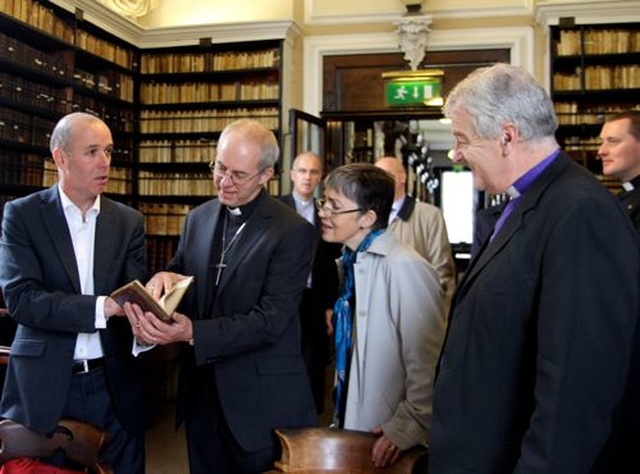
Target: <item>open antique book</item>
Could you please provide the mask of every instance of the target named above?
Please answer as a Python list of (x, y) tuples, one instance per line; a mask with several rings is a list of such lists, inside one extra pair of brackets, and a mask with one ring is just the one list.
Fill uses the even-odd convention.
[(188, 288), (195, 279), (191, 276), (179, 281), (157, 301), (153, 297), (139, 280), (134, 280), (112, 292), (110, 296), (121, 306), (126, 302), (135, 303), (139, 305), (143, 311), (150, 311), (160, 319), (166, 322), (172, 322), (171, 315), (175, 310), (182, 299)]

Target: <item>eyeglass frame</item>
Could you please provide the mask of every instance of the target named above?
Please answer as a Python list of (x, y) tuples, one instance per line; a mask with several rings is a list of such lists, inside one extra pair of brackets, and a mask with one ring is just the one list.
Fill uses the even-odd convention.
[(235, 185), (243, 185), (247, 183), (256, 177), (260, 175), (266, 171), (266, 169), (259, 170), (257, 173), (244, 177), (238, 177), (236, 173), (244, 173), (243, 171), (231, 170), (225, 167), (225, 171), (222, 171), (216, 168), (217, 159), (209, 162), (209, 168), (214, 176), (216, 176), (222, 179), (226, 177), (232, 181)]
[(335, 210), (326, 206), (328, 201), (324, 198), (319, 199), (315, 199), (315, 203), (317, 211), (323, 213), (327, 217), (332, 217), (332, 216), (357, 212), (361, 212), (364, 210), (361, 208), (352, 209), (344, 210)]

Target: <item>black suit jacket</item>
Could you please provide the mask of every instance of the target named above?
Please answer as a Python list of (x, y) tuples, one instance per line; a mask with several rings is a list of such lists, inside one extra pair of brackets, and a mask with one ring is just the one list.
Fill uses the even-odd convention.
[[(195, 276), (195, 286), (188, 293), (182, 309), (194, 321), (195, 365), (212, 364), (221, 407), (230, 430), (241, 447), (247, 451), (255, 451), (274, 446), (274, 428), (309, 426), (317, 423), (305, 366), (301, 354), (298, 308), (310, 269), (314, 235), (313, 227), (289, 208), (262, 191), (242, 233), (227, 255), (227, 264), (216, 293), (212, 292), (214, 274), (209, 257), (221, 205), (216, 198), (192, 210), (187, 217), (176, 254), (170, 263), (169, 270)], [(180, 380), (180, 400), (185, 400), (187, 390), (197, 390), (198, 380), (194, 378), (192, 359), (185, 354)], [(212, 307), (214, 312), (208, 314), (206, 309)]]
[[(18, 323), (0, 407), (0, 416), (12, 419), (38, 431), (49, 432), (55, 427), (61, 415), (71, 381), (71, 369), (76, 339), (79, 332), (94, 332), (96, 296), (82, 295), (73, 246), (59, 196), (58, 185), (48, 189), (7, 203), (4, 210), (3, 233), (0, 248), (0, 280), (9, 312)], [(143, 217), (139, 212), (102, 196), (100, 213), (96, 222), (94, 276), (95, 295), (106, 295), (131, 279), (145, 280), (147, 276), (144, 241)], [(141, 433), (145, 427), (143, 379), (137, 360), (131, 354), (133, 340), (128, 320), (122, 316), (109, 319), (106, 329), (99, 331), (105, 356), (107, 376), (116, 410), (128, 431)]]
[(620, 193), (619, 197), (631, 220), (638, 236), (640, 239), (640, 175), (632, 180), (632, 184), (634, 185), (634, 189)]
[[(475, 259), (458, 285), (435, 385), (430, 448), (430, 474), (472, 472), (477, 474), (622, 472), (612, 469), (605, 444), (619, 435), (623, 420), (640, 425), (622, 403), (638, 374), (638, 368), (628, 371), (640, 305), (640, 258), (634, 231), (619, 202), (587, 171), (563, 153), (536, 179), (493, 241)], [(621, 452), (638, 451), (631, 436), (616, 439)], [(638, 472), (638, 465), (629, 468)]]
[[(319, 311), (323, 314), (325, 309), (332, 309), (338, 296), (338, 292), (339, 288), (337, 266), (336, 261), (341, 255), (341, 245), (333, 243), (325, 242), (321, 237), (321, 230), (320, 219), (317, 212), (314, 212), (315, 246), (316, 250), (312, 266), (312, 286), (307, 290), (310, 294), (310, 298), (317, 307)], [(295, 211), (295, 202), (292, 193), (281, 197), (281, 200)], [(326, 328), (324, 319), (322, 319), (319, 326), (315, 326), (315, 328), (326, 334)]]

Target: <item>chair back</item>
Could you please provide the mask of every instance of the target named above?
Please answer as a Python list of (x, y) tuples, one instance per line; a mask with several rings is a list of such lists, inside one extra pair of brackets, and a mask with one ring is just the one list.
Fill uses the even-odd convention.
[(275, 469), (265, 474), (273, 474), (283, 472), (301, 474), (322, 474), (326, 473), (359, 474), (415, 474), (427, 472), (427, 449), (423, 447), (415, 447), (403, 453), (394, 465), (384, 468), (376, 467), (371, 460), (371, 452), (376, 439), (371, 433), (351, 430), (341, 430), (329, 428), (302, 428), (294, 429), (275, 430), (282, 446), (282, 455), (280, 460), (275, 463)]
[(44, 458), (53, 456), (58, 449), (63, 450), (67, 458), (78, 463), (96, 474), (113, 474), (112, 470), (107, 464), (102, 462), (102, 454), (108, 442), (108, 436), (106, 432), (88, 424), (79, 421), (62, 419), (52, 434), (43, 434), (32, 430), (19, 423), (9, 420), (0, 420), (0, 466), (9, 460), (21, 458)]

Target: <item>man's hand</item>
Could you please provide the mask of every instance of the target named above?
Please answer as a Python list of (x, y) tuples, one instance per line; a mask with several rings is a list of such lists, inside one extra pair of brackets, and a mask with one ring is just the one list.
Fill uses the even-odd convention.
[(193, 328), (191, 320), (183, 314), (176, 312), (172, 313), (172, 322), (167, 323), (159, 319), (151, 312), (143, 312), (138, 305), (127, 302), (124, 305), (124, 311), (130, 322), (133, 334), (138, 340), (148, 344), (164, 345), (180, 341), (190, 341), (193, 337)]

